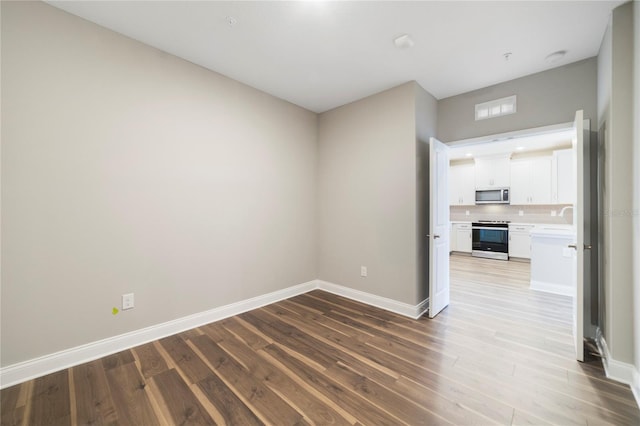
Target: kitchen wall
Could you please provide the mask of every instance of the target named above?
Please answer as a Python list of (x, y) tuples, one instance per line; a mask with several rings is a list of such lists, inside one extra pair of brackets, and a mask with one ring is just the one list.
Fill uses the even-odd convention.
[[(102, 28), (40, 2), (1, 2), (2, 60), (2, 216), (1, 359), (4, 366), (250, 298), (316, 279), (316, 114)], [(384, 241), (374, 231), (363, 244), (387, 244), (389, 240), (413, 238), (415, 219), (410, 195), (403, 201), (406, 208), (398, 218), (383, 207), (400, 194), (386, 180), (405, 186), (407, 193), (415, 193), (413, 169), (393, 164), (375, 184), (382, 217), (407, 224), (390, 230)], [(120, 305), (120, 294), (135, 292), (136, 309), (112, 315), (112, 307)], [(412, 132), (401, 128), (398, 142), (412, 159), (415, 144)], [(408, 104), (404, 112), (412, 130), (414, 113)], [(415, 256), (407, 256), (408, 270), (415, 271)], [(379, 273), (372, 262), (370, 266), (374, 277)], [(353, 226), (360, 226), (359, 216), (354, 218)]]
[[(554, 224), (571, 225), (573, 222), (573, 209), (567, 209), (562, 217), (558, 216), (562, 208), (568, 205), (529, 205), (523, 206), (501, 205), (473, 205), (469, 206), (450, 206), (450, 221), (468, 221), (470, 222), (482, 220), (504, 220), (516, 223), (547, 224)], [(551, 215), (556, 212), (556, 216)]]
[(633, 174), (633, 111), (633, 18), (633, 3), (629, 2), (615, 9), (603, 40), (598, 59), (598, 125), (603, 167), (601, 178), (601, 195), (603, 203), (602, 228), (603, 301), (604, 307), (601, 328), (610, 352), (610, 366), (634, 363), (633, 300), (633, 245), (632, 241), (633, 209), (632, 184), (629, 179)]
[[(448, 142), (568, 122), (573, 122), (576, 110), (583, 109), (585, 118), (596, 119), (596, 104), (597, 58), (591, 58), (563, 66), (448, 98), (438, 100), (438, 139)], [(475, 121), (475, 104), (505, 97), (517, 94), (517, 113), (497, 118)]]
[[(321, 114), (318, 121), (318, 274), (320, 279), (354, 289), (413, 305), (417, 305), (417, 266), (416, 143), (416, 84), (411, 82)], [(368, 277), (360, 277), (360, 266), (368, 267)]]

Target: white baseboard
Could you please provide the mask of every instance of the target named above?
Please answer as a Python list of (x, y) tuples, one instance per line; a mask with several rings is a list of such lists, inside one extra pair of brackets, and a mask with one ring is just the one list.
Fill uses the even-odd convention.
[(532, 290), (541, 291), (562, 295), (569, 296), (573, 296), (573, 288), (564, 285), (545, 282), (532, 280), (530, 283), (530, 287)]
[(633, 377), (632, 382), (630, 385), (632, 391), (635, 398), (636, 402), (640, 408), (640, 372), (638, 368), (634, 368), (633, 373)]
[(596, 331), (596, 342), (603, 358), (603, 364), (606, 376), (611, 379), (630, 385), (630, 386), (640, 407), (640, 400), (638, 396), (640, 393), (640, 376), (634, 365), (619, 361), (612, 358), (606, 341), (599, 327)]
[(318, 283), (315, 280), (256, 297), (163, 323), (109, 338), (54, 353), (23, 362), (0, 368), (0, 389), (67, 368), (84, 363), (124, 350), (232, 316), (310, 291), (316, 288)]
[(0, 389), (84, 363), (143, 344), (248, 311), (316, 289), (319, 289), (416, 319), (428, 310), (428, 298), (416, 306), (319, 280), (314, 280), (305, 283), (256, 297), (138, 330), (61, 351), (5, 367), (0, 368)]
[(417, 319), (425, 313), (428, 309), (428, 298), (416, 305), (411, 305), (391, 299), (375, 295), (325, 281), (318, 280), (318, 289), (322, 290), (360, 302), (383, 309), (414, 319)]

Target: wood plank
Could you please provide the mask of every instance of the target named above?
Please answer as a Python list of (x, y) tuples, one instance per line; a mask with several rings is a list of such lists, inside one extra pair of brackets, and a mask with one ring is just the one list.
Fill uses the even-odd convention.
[(443, 393), (432, 390), (408, 379), (404, 377), (400, 377), (393, 386), (392, 390), (419, 405), (435, 413), (446, 413), (446, 419), (455, 424), (464, 425), (481, 425), (499, 424), (501, 423), (476, 411), (466, 404), (465, 398), (458, 396), (452, 400), (447, 398)]
[(254, 326), (261, 332), (269, 336), (275, 341), (292, 349), (304, 356), (325, 367), (331, 366), (336, 360), (328, 355), (324, 352), (319, 351), (317, 347), (311, 346), (304, 341), (304, 334), (295, 328), (286, 324), (281, 321), (273, 320), (265, 313), (259, 310), (256, 310), (239, 315), (240, 317)]
[(95, 424), (108, 425), (117, 423), (117, 413), (112, 399), (103, 364), (100, 360), (95, 360), (72, 368), (76, 403), (75, 407), (76, 415), (76, 421), (80, 424)]
[(636, 404), (624, 399), (619, 398), (618, 395), (610, 393), (607, 390), (590, 388), (579, 384), (573, 384), (566, 381), (553, 380), (547, 376), (541, 376), (536, 374), (535, 370), (521, 367), (518, 370), (521, 374), (510, 379), (515, 383), (524, 379), (533, 386), (542, 391), (548, 389), (551, 395), (559, 393), (565, 397), (569, 397), (577, 399), (582, 403), (586, 403), (592, 406), (605, 405), (607, 410), (624, 417), (634, 423), (640, 424), (640, 413)]
[(22, 424), (24, 413), (24, 407), (18, 407), (18, 403), (21, 391), (21, 387), (26, 385), (24, 384), (18, 384), (4, 389), (0, 391), (0, 425), (13, 426)]
[(66, 425), (70, 424), (70, 402), (69, 395), (68, 374), (68, 370), (64, 370), (35, 379), (34, 384), (33, 393), (31, 397), (31, 408), (29, 418), (30, 423), (36, 425)]
[[(348, 359), (348, 366), (369, 379), (373, 379), (386, 386), (393, 391), (406, 396), (409, 395), (414, 396), (418, 394), (420, 395), (419, 399), (415, 400), (428, 405), (437, 402), (438, 406), (448, 406), (447, 412), (449, 416), (453, 418), (455, 423), (462, 424), (481, 424), (492, 423), (488, 418), (480, 415), (472, 414), (469, 408), (461, 408), (461, 396), (465, 394), (459, 391), (455, 394), (458, 396), (452, 400), (441, 398), (440, 394), (424, 387), (412, 381), (410, 386), (399, 386), (399, 383), (405, 379), (403, 377), (393, 376), (381, 376), (378, 369), (371, 366), (369, 362), (360, 362), (351, 358), (343, 357), (343, 359)], [(328, 339), (334, 339), (338, 343), (342, 341), (343, 335), (333, 336), (334, 330), (330, 328), (323, 330), (322, 318), (315, 318), (315, 321), (307, 321), (305, 325), (300, 318), (299, 320), (287, 315), (280, 310), (280, 318), (284, 320), (295, 321), (294, 324), (307, 332), (316, 336), (322, 336)], [(270, 312), (282, 303), (279, 303), (274, 305), (262, 308)], [(498, 418), (507, 419), (511, 412), (507, 409), (506, 417), (498, 416)], [(410, 392), (409, 388), (416, 388), (420, 391)], [(429, 399), (425, 401), (424, 395), (429, 395)], [(350, 351), (344, 347), (342, 348), (348, 352)], [(481, 403), (486, 406), (486, 401)], [(455, 412), (460, 410), (460, 414)], [(475, 401), (470, 403), (473, 405)]]
[(200, 358), (187, 344), (179, 335), (175, 335), (160, 340), (161, 345), (167, 352), (175, 364), (189, 380), (191, 384), (197, 383), (211, 375), (211, 371)]
[(453, 401), (458, 401), (463, 398), (467, 406), (471, 407), (478, 412), (498, 422), (504, 422), (512, 417), (512, 409), (500, 401), (493, 398), (487, 398), (484, 393), (479, 393), (462, 381), (452, 381), (443, 373), (444, 367), (435, 367), (431, 365), (431, 369), (410, 362), (365, 344), (346, 340), (343, 344), (362, 354), (366, 354), (369, 359), (388, 368), (392, 368), (401, 375), (426, 387), (440, 393), (445, 397)]
[(241, 364), (228, 354), (216, 343), (209, 337), (204, 335), (192, 340), (193, 343), (203, 355), (211, 367), (219, 376), (254, 412), (264, 423), (301, 424), (306, 423), (302, 415), (270, 389), (252, 377), (250, 373)]
[(153, 343), (151, 342), (132, 349), (133, 354), (139, 363), (141, 372), (144, 378), (148, 379), (169, 369), (166, 362)]
[(298, 410), (312, 424), (327, 424), (346, 425), (350, 423), (331, 406), (324, 404), (316, 398), (304, 387), (292, 380), (272, 363), (267, 362), (248, 346), (237, 339), (229, 332), (225, 330), (227, 335), (217, 344), (229, 354), (231, 354), (242, 363), (253, 377), (275, 392)]
[(181, 333), (180, 334), (180, 335), (185, 341), (203, 334), (203, 332), (198, 328), (193, 328), (195, 329), (188, 330)]
[(232, 425), (262, 425), (264, 424), (253, 412), (218, 376), (214, 374), (199, 382), (197, 385), (212, 403), (223, 418), (225, 424)]
[[(314, 336), (315, 341), (311, 343), (317, 350), (332, 356), (335, 362), (341, 361), (346, 363), (380, 383), (388, 384), (394, 382), (398, 379), (399, 375), (394, 369), (387, 368), (375, 362), (369, 356), (364, 356), (350, 345), (343, 344), (344, 341), (366, 344), (368, 340), (368, 336), (347, 336), (339, 331), (336, 331), (332, 326), (336, 326), (336, 322), (325, 317), (319, 318), (315, 321), (306, 321), (298, 317), (284, 314), (284, 312), (279, 309), (281, 320), (289, 323), (299, 328), (310, 335)], [(263, 309), (270, 311), (270, 306)]]
[(261, 349), (271, 343), (246, 327), (235, 317), (231, 317), (222, 321), (221, 324), (229, 331), (242, 340), (249, 346), (253, 349), (257, 350)]
[(392, 391), (385, 387), (350, 369), (342, 363), (338, 363), (327, 370), (327, 376), (331, 377), (338, 382), (343, 384), (356, 393), (370, 401), (388, 413), (396, 416), (408, 424), (413, 425), (430, 425), (453, 424), (453, 423)]
[(180, 425), (214, 425), (216, 424), (202, 406), (186, 384), (175, 370), (171, 369), (158, 374), (151, 379), (156, 386), (163, 399), (164, 405), (170, 415), (170, 419), (173, 424)]
[(128, 363), (105, 371), (118, 419), (118, 423), (130, 425), (154, 425), (159, 423), (159, 420), (155, 414), (146, 391), (146, 383), (134, 363)]
[(350, 390), (342, 384), (331, 378), (321, 373), (305, 364), (286, 350), (280, 347), (276, 344), (270, 344), (262, 350), (270, 356), (270, 359), (275, 359), (281, 362), (284, 366), (334, 403), (351, 414), (361, 423), (365, 425), (369, 424), (374, 425), (395, 425), (402, 423), (399, 418), (395, 417), (384, 411), (371, 402)]
[(102, 358), (102, 362), (105, 369), (107, 370), (131, 363), (135, 362), (133, 355), (130, 350), (125, 350)]

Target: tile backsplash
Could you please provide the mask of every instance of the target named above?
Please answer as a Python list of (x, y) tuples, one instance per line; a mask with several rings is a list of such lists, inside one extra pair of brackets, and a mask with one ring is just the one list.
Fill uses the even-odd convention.
[[(566, 209), (563, 217), (558, 216), (562, 208), (572, 205), (527, 205), (523, 206), (501, 205), (473, 205), (471, 206), (450, 206), (450, 221), (457, 221), (501, 220), (519, 223), (569, 224), (570, 226), (573, 222), (573, 208)], [(555, 216), (552, 216), (552, 212), (555, 212)], [(522, 217), (519, 212), (523, 213)]]

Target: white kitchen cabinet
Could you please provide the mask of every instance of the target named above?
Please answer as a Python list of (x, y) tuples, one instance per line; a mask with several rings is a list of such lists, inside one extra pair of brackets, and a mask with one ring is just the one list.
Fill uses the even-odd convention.
[(476, 189), (486, 189), (508, 187), (510, 186), (510, 163), (509, 156), (490, 156), (486, 157), (475, 157), (475, 183)]
[(565, 149), (563, 150), (557, 150), (553, 152), (552, 163), (552, 203), (557, 204), (575, 204), (575, 173), (573, 161), (573, 149)]
[(451, 241), (452, 246), (451, 251), (454, 251), (466, 253), (471, 253), (472, 249), (472, 236), (471, 223), (453, 223), (453, 231)]
[(513, 257), (527, 259), (531, 259), (531, 231), (534, 227), (534, 225), (521, 225), (509, 224), (509, 257)]
[(450, 205), (475, 205), (475, 182), (474, 178), (475, 168), (473, 163), (461, 163), (459, 164), (451, 164), (449, 171), (449, 187)]
[(531, 157), (511, 160), (510, 167), (510, 179), (511, 183), (510, 200), (510, 204), (515, 205), (548, 204), (552, 204), (551, 189), (551, 165), (552, 163), (551, 156), (544, 156), (542, 157)]

